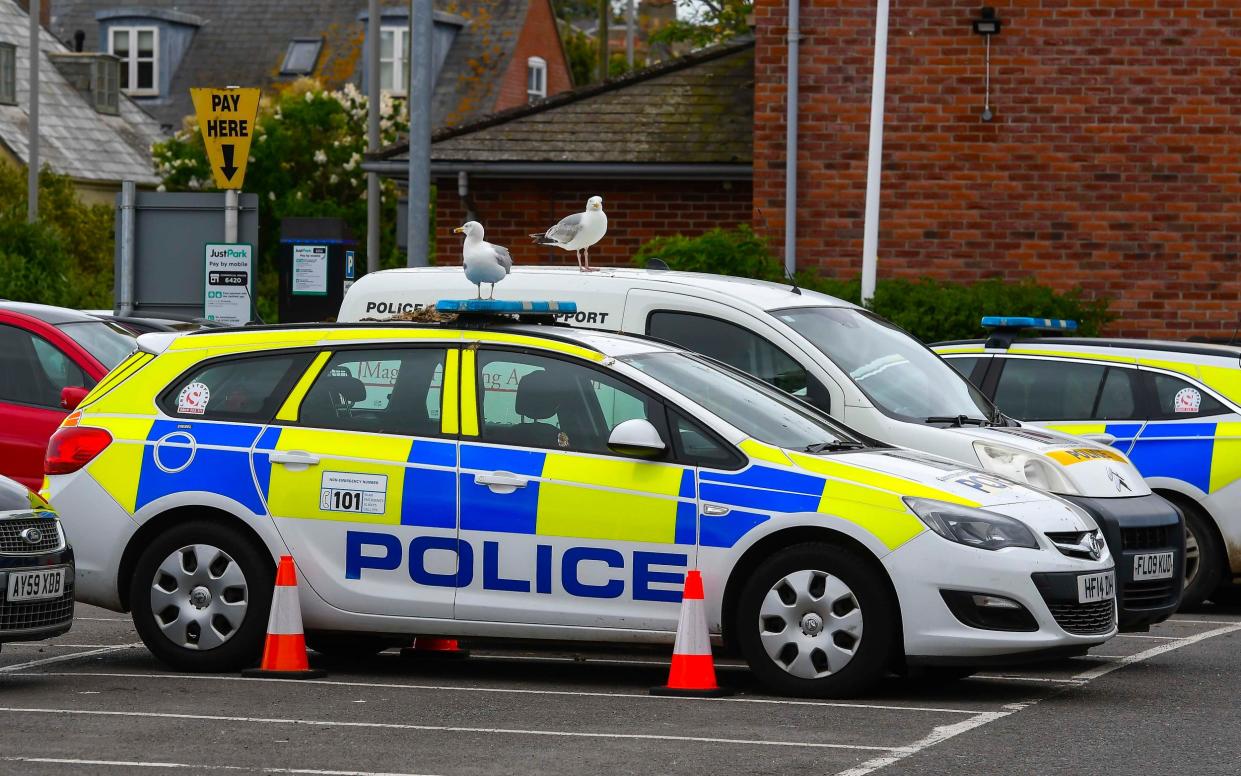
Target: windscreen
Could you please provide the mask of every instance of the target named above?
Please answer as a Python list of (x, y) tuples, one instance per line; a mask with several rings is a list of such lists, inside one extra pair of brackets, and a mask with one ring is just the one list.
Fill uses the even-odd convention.
[(136, 339), (120, 327), (103, 321), (83, 321), (61, 324), (57, 327), (80, 345), (106, 368), (112, 370), (131, 353), (137, 348)]
[(873, 404), (883, 412), (905, 419), (926, 422), (930, 419), (962, 416), (984, 420), (992, 418), (996, 412), (988, 400), (962, 376), (916, 339), (897, 327), (863, 310), (838, 307), (808, 307), (771, 311), (773, 315), (808, 340), (838, 367), (848, 374)]
[(838, 425), (792, 398), (761, 382), (686, 354), (665, 352), (629, 356), (622, 360), (671, 388), (691, 398), (701, 406), (752, 438), (778, 447), (800, 450), (836, 445), (862, 446), (861, 442)]

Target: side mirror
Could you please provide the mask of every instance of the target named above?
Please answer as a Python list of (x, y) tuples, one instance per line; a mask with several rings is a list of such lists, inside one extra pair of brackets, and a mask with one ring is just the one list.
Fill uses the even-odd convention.
[(1086, 434), (1082, 437), (1106, 446), (1110, 446), (1114, 444), (1116, 440), (1115, 436), (1109, 433), (1097, 433), (1093, 434)]
[(89, 392), (87, 388), (80, 386), (66, 386), (62, 388), (60, 396), (60, 406), (67, 411), (71, 411), (77, 408), (81, 402)]
[(645, 458), (659, 457), (667, 448), (655, 427), (645, 419), (637, 418), (622, 422), (613, 429), (608, 441), (608, 446), (612, 451), (622, 455)]

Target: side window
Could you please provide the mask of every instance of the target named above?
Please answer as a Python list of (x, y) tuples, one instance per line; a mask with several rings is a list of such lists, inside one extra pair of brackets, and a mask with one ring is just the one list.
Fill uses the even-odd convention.
[(741, 462), (734, 451), (717, 441), (715, 437), (698, 424), (677, 412), (673, 412), (671, 419), (675, 447), (680, 458), (695, 465), (709, 468), (736, 469)]
[(323, 428), (421, 436), (440, 435), (441, 397), (446, 350), (437, 348), (404, 348), (398, 349), (340, 351), (332, 355), (306, 395), (299, 410), (299, 424)]
[(166, 414), (191, 419), (229, 419), (258, 422), (268, 422), (283, 401), (293, 383), (309, 362), (311, 354), (300, 353), (239, 358), (209, 362), (172, 385), (161, 396), (160, 403)]
[(826, 388), (797, 362), (782, 350), (764, 338), (740, 326), (710, 316), (664, 311), (650, 313), (647, 323), (647, 334), (718, 360), (757, 377), (826, 411), (830, 411), (830, 400)]
[(1013, 358), (1006, 360), (996, 388), (995, 403), (1006, 413), (1020, 420), (1092, 420), (1093, 409), (1102, 384), (1106, 367), (1098, 365), (1058, 361)]
[(1231, 410), (1213, 397), (1185, 380), (1161, 374), (1151, 373), (1157, 405), (1155, 414), (1151, 419), (1184, 419), (1230, 413)]
[(12, 326), (0, 325), (0, 400), (60, 409), (60, 390), (67, 386), (93, 387), (95, 381), (87, 377), (80, 368), (52, 344), (34, 334)]
[(1103, 381), (1092, 417), (1101, 420), (1132, 420), (1137, 416), (1136, 381), (1137, 371), (1130, 368), (1108, 367)]
[(647, 419), (659, 430), (663, 425), (662, 410), (658, 402), (619, 380), (583, 365), (527, 353), (482, 350), (478, 358), (482, 442), (612, 455), (607, 445), (611, 431), (622, 422), (637, 418)]
[(944, 357), (949, 365), (968, 380), (973, 380), (974, 373), (978, 365), (983, 359), (979, 356), (955, 356), (951, 357)]

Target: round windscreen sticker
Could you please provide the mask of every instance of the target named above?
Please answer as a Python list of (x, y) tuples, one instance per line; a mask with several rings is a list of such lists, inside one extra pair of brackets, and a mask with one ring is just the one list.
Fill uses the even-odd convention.
[(1174, 398), (1174, 413), (1195, 413), (1199, 411), (1201, 404), (1202, 397), (1200, 392), (1196, 389), (1191, 387), (1187, 387), (1178, 391)]
[(207, 385), (200, 382), (191, 382), (179, 394), (177, 402), (177, 412), (183, 414), (204, 414), (210, 398), (210, 391)]

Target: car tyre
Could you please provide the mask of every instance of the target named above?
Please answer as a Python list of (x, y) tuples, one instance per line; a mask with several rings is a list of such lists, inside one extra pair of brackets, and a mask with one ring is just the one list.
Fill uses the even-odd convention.
[(813, 542), (790, 546), (775, 553), (750, 573), (740, 594), (735, 622), (738, 647), (758, 680), (779, 694), (812, 697), (852, 697), (865, 692), (885, 675), (898, 640), (897, 605), (884, 576), (855, 551), (834, 544)]
[(274, 587), (275, 567), (266, 549), (233, 527), (210, 521), (193, 521), (177, 524), (154, 538), (138, 558), (130, 583), (130, 601), (133, 621), (140, 638), (156, 658), (176, 670), (192, 672), (228, 672), (255, 665), (261, 656)]
[(1222, 576), (1221, 560), (1222, 552), (1217, 535), (1208, 518), (1196, 509), (1178, 503), (1184, 513), (1186, 536), (1186, 576), (1180, 609), (1198, 608), (1219, 586)]

